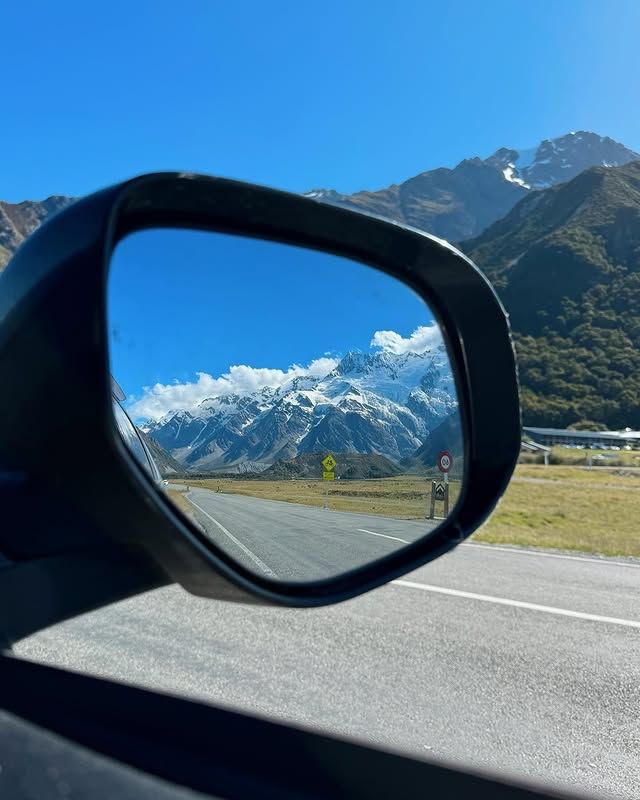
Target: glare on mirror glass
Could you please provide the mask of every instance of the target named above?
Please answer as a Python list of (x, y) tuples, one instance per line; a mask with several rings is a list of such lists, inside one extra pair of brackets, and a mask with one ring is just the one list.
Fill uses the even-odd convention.
[(375, 269), (332, 255), (261, 240), (188, 230), (152, 230), (131, 235), (118, 245), (111, 264), (109, 290), (109, 330), (112, 374), (126, 397), (119, 403), (137, 427), (144, 446), (131, 448), (135, 457), (152, 457), (166, 483), (155, 482), (205, 536), (250, 570), (283, 581), (308, 581), (332, 577), (379, 559), (430, 534), (456, 505), (463, 474), (463, 439), (452, 371), (439, 328), (428, 308), (407, 286)]

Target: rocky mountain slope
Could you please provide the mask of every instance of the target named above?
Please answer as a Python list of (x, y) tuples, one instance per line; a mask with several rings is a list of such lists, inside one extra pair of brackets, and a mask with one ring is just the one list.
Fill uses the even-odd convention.
[(518, 201), (534, 190), (546, 188), (570, 180), (586, 169), (595, 166), (618, 166), (640, 158), (639, 154), (608, 138), (584, 130), (550, 140), (544, 140), (536, 147), (526, 150), (501, 148), (485, 160), (476, 157), (464, 160), (453, 169), (441, 168), (424, 172), (399, 184), (375, 191), (363, 191), (347, 195), (330, 190), (316, 189), (306, 194), (318, 200), (393, 219), (455, 242), (476, 236), (510, 211)]
[(34, 231), (47, 217), (56, 212), (71, 202), (70, 198), (59, 196), (53, 196), (41, 202), (33, 201), (26, 201), (15, 204), (0, 201), (0, 272), (2, 271), (15, 251), (28, 235)]
[(434, 472), (438, 454), (445, 449), (453, 456), (453, 469), (451, 474), (457, 477), (461, 476), (463, 465), (463, 443), (462, 430), (458, 414), (453, 414), (442, 421), (430, 434), (416, 451), (403, 459), (400, 465), (403, 470), (414, 473)]
[(640, 162), (634, 162), (618, 168), (591, 168), (567, 183), (529, 195), (479, 237), (461, 245), (463, 250), (478, 263), (495, 285), (508, 310), (514, 327), (522, 381), (525, 424), (563, 426), (586, 419), (613, 428), (640, 426)]
[(457, 403), (447, 355), (441, 343), (431, 351), (398, 355), (386, 352), (346, 354), (334, 369), (322, 378), (297, 377), (278, 389), (266, 388), (246, 396), (230, 395), (206, 399), (195, 408), (174, 410), (146, 428), (147, 433), (177, 460), (192, 470), (259, 471), (278, 461), (294, 459), (298, 454), (331, 451), (341, 453), (380, 454), (396, 462), (415, 451), (439, 422), (456, 411)]
[(144, 440), (150, 451), (154, 461), (160, 472), (163, 478), (167, 478), (177, 474), (182, 474), (184, 471), (184, 467), (156, 442), (154, 438), (140, 429), (140, 435)]

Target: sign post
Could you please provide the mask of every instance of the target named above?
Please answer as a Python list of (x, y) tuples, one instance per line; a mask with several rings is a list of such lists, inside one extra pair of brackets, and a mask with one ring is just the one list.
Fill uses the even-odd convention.
[(334, 470), (337, 463), (333, 455), (329, 453), (321, 462), (324, 469), (322, 479), (325, 483), (324, 504), (324, 509), (328, 509), (328, 485), (327, 481), (331, 481), (335, 480), (335, 475)]

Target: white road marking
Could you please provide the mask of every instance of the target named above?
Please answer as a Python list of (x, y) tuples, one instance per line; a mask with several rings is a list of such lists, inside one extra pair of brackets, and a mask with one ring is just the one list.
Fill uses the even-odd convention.
[(209, 519), (239, 548), (265, 573), (272, 577), (277, 577), (276, 573), (270, 568), (255, 554), (232, 534), (219, 522), (186, 494), (185, 498)]
[(558, 559), (586, 562), (609, 566), (615, 566), (636, 568), (640, 568), (640, 563), (628, 563), (614, 560), (605, 557), (601, 558), (594, 558), (586, 556), (579, 556), (541, 552), (534, 550), (498, 546), (488, 543), (479, 543), (465, 542), (459, 546), (481, 549), (488, 551), (496, 551), (505, 552), (517, 555), (526, 555)]
[(384, 538), (389, 539), (407, 544), (411, 543), (404, 539), (397, 537), (379, 533), (366, 529), (356, 529), (360, 532), (368, 533), (368, 534)]
[(409, 588), (451, 596), (508, 606), (591, 621), (599, 622), (640, 629), (640, 621), (630, 620), (593, 614), (531, 603), (486, 595), (479, 594), (437, 586), (402, 580), (394, 580), (393, 584)]
[[(495, 551), (503, 552), (515, 555), (521, 555), (593, 563), (606, 566), (640, 568), (640, 563), (625, 562), (619, 561), (606, 557), (599, 558), (584, 556), (550, 553), (515, 547), (504, 547), (487, 543), (462, 542), (460, 547), (481, 549), (488, 552)], [(396, 540), (407, 544), (412, 543), (402, 538), (390, 536), (372, 531), (367, 529), (358, 529), (359, 531)]]

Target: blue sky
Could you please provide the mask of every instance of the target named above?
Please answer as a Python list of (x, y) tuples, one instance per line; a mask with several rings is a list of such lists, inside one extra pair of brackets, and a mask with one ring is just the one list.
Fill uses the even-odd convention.
[(97, 2), (25, 0), (2, 7), (2, 174), (0, 198), (13, 201), (41, 198), (55, 193), (77, 195), (140, 172), (161, 169), (185, 169), (235, 177), (297, 191), (328, 186), (345, 191), (384, 186), (435, 166), (453, 165), (467, 155), (487, 155), (502, 145), (523, 146), (576, 129), (592, 129), (640, 150), (640, 117), (635, 111), (638, 99), (640, 4), (633, 0), (555, 0), (517, 1), (335, 0), (316, 2), (223, 2), (219, 0), (148, 0)]
[(109, 324), (113, 374), (127, 395), (137, 400), (132, 406), (135, 418), (158, 417), (177, 407), (191, 408), (208, 396), (256, 391), (263, 386), (278, 386), (296, 375), (326, 376), (347, 351), (418, 352), (441, 343), (438, 329), (423, 302), (403, 284), (369, 267), (327, 254), (270, 242), (205, 232), (178, 230), (151, 230), (132, 235), (120, 244), (112, 261), (109, 288)]

